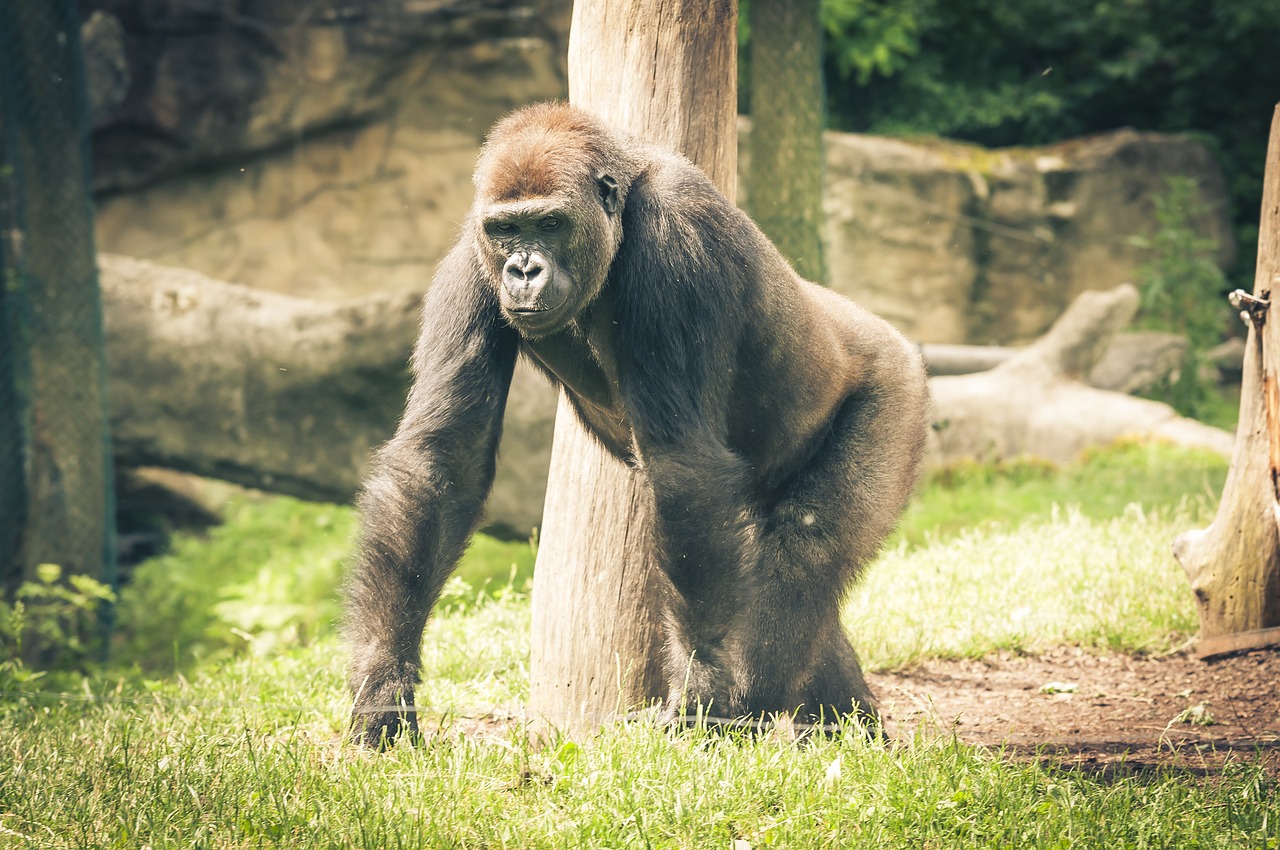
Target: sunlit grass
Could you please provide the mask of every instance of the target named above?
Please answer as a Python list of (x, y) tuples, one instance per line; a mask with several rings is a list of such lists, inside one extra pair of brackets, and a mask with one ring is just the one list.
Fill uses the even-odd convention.
[[(355, 528), (349, 510), (282, 501), (277, 506), (247, 506), (207, 539), (182, 540), (167, 558), (146, 565), (127, 627), (155, 645), (167, 629), (198, 647), (173, 649), (184, 664), (104, 670), (63, 691), (9, 693), (0, 698), (0, 847), (292, 847), (657, 848), (1030, 847), (1280, 847), (1277, 783), (1261, 767), (1237, 763), (1203, 779), (1164, 770), (1110, 780), (956, 742), (945, 730), (924, 730), (910, 742), (881, 747), (856, 733), (799, 744), (772, 737), (744, 739), (624, 723), (593, 735), (534, 744), (518, 721), (482, 730), (474, 719), (494, 710), (518, 713), (528, 694), (530, 546), (479, 539), (426, 631), (419, 702), (426, 727), (443, 729), (423, 746), (374, 755), (343, 743), (349, 700), (343, 684), (344, 655), (329, 623), (288, 631), (265, 610), (243, 621), (259, 631), (224, 641), (228, 600), (249, 600), (251, 587), (287, 606), (328, 605)], [(849, 601), (847, 618), (865, 662), (882, 669), (936, 657), (979, 656), (998, 650), (1031, 652), (1065, 643), (1120, 651), (1162, 651), (1177, 645), (1196, 627), (1190, 593), (1168, 550), (1176, 533), (1206, 521), (1224, 466), (1220, 460), (1164, 448), (1127, 445), (1063, 470), (1031, 464), (949, 470), (928, 485), (902, 532)], [(213, 580), (241, 590), (227, 595)]]
[(890, 546), (903, 539), (913, 546), (975, 528), (1007, 527), (1031, 520), (1047, 518), (1054, 510), (1071, 506), (1095, 520), (1120, 516), (1130, 504), (1140, 504), (1148, 511), (1180, 508), (1194, 518), (1208, 517), (1221, 492), (1228, 462), (1214, 453), (1155, 442), (1122, 441), (1112, 446), (1091, 451), (1080, 463), (1059, 466), (1035, 459), (1005, 461), (998, 464), (962, 463), (931, 472), (908, 509)]
[(694, 730), (675, 734), (643, 724), (618, 725), (593, 736), (534, 745), (519, 725), (479, 734), (456, 720), (419, 748), (399, 747), (384, 755), (355, 750), (340, 741), (346, 707), (335, 644), (328, 638), (274, 659), (247, 657), (201, 671), (188, 681), (116, 687), (103, 678), (81, 695), (0, 703), (0, 847), (292, 847), (678, 848), (1009, 847), (1268, 847), (1279, 838), (1276, 783), (1259, 767), (1235, 764), (1206, 782), (1170, 772), (1154, 772), (1135, 779), (1109, 779), (1032, 763), (926, 731), (907, 743), (885, 747), (854, 733), (800, 744), (775, 738), (735, 739)]
[(1045, 519), (980, 527), (912, 549), (903, 544), (883, 556), (849, 600), (847, 621), (865, 661), (873, 668), (900, 667), (927, 658), (978, 657), (1001, 650), (1034, 652), (1065, 644), (1129, 652), (1165, 651), (1185, 641), (1198, 627), (1190, 588), (1169, 548), (1177, 533), (1195, 525), (1186, 511), (1149, 514), (1135, 505), (1118, 518), (1090, 519), (1075, 508), (1055, 510)]

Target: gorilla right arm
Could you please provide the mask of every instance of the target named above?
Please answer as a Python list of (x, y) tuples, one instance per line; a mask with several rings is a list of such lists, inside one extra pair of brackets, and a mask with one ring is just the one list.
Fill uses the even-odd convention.
[(412, 709), (419, 677), (421, 638), (429, 613), (476, 525), (492, 482), (504, 407), (518, 349), (518, 336), (501, 320), (495, 295), (479, 266), (472, 241), (464, 237), (442, 263), (424, 301), (422, 330), (412, 360), (414, 378), (404, 414), (394, 437), (379, 450), (359, 501), (362, 525), (358, 557), (346, 588), (345, 632), (352, 654), (348, 680), (355, 699), (352, 721), (352, 736), (370, 746), (381, 746), (404, 730), (416, 733), (417, 721)]

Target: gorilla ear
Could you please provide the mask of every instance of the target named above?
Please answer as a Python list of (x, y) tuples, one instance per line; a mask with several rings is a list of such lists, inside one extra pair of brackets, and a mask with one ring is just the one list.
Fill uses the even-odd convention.
[(602, 174), (597, 177), (597, 186), (602, 206), (607, 214), (612, 215), (618, 210), (619, 202), (618, 182), (609, 174)]

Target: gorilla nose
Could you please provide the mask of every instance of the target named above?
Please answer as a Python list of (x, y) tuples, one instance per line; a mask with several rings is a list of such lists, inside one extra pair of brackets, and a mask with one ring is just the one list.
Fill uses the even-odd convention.
[(545, 266), (537, 255), (525, 254), (517, 254), (510, 257), (504, 267), (504, 274), (527, 285), (532, 285), (540, 282), (539, 279), (545, 270)]

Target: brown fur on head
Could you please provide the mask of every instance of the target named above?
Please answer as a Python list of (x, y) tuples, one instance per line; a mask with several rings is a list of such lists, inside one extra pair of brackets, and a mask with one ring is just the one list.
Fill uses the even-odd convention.
[(601, 173), (610, 173), (618, 182), (623, 193), (635, 175), (637, 164), (624, 148), (621, 139), (588, 113), (564, 103), (551, 102), (535, 104), (510, 114), (493, 127), (480, 154), (473, 178), (479, 196), (492, 203), (552, 196), (579, 186), (586, 180), (594, 180)]

